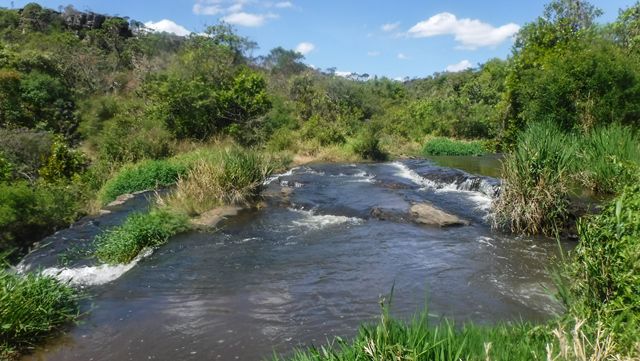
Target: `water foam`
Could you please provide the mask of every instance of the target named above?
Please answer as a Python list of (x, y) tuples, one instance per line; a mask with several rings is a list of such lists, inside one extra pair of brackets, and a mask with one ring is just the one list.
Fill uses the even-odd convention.
[(265, 186), (270, 184), (281, 177), (291, 176), (295, 170), (299, 169), (299, 167), (294, 167), (283, 173), (279, 174), (273, 175), (267, 178), (263, 183)]
[(292, 211), (304, 215), (302, 219), (291, 222), (296, 226), (316, 230), (322, 229), (326, 227), (343, 224), (360, 224), (364, 222), (362, 218), (331, 215), (318, 215), (313, 211), (290, 209)]
[(489, 211), (493, 202), (493, 198), (490, 194), (495, 193), (493, 186), (485, 181), (478, 178), (471, 178), (467, 179), (462, 182), (442, 183), (436, 182), (423, 177), (413, 170), (401, 162), (394, 162), (390, 164), (398, 169), (394, 175), (403, 178), (407, 179), (420, 186), (420, 190), (433, 189), (436, 193), (451, 192), (463, 193), (468, 196), (468, 199), (475, 203), (477, 208), (483, 211)]
[(75, 268), (61, 268), (53, 267), (42, 270), (42, 274), (53, 277), (63, 282), (68, 282), (73, 285), (80, 286), (93, 286), (106, 284), (116, 280), (134, 267), (139, 261), (153, 253), (152, 248), (147, 248), (140, 253), (134, 260), (127, 264), (87, 266)]

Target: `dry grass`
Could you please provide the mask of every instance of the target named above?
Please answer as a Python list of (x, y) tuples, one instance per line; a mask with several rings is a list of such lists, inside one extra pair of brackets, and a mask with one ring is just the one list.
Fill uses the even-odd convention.
[(210, 155), (197, 160), (185, 176), (181, 177), (176, 184), (175, 190), (169, 195), (160, 199), (161, 203), (177, 211), (182, 212), (190, 216), (197, 216), (215, 207), (223, 205), (246, 205), (258, 195), (264, 181), (274, 169), (272, 161), (254, 152), (235, 149), (227, 149), (214, 156)]

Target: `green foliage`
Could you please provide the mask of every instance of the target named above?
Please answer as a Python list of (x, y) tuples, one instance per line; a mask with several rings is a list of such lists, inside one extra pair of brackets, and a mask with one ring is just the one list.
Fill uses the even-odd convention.
[(99, 192), (99, 198), (102, 205), (106, 204), (114, 200), (119, 196), (123, 194), (169, 186), (175, 184), (178, 178), (186, 173), (187, 167), (181, 163), (168, 160), (147, 160), (139, 163), (126, 165), (119, 170), (114, 176), (105, 183)]
[(164, 128), (163, 124), (159, 124), (151, 119), (140, 117), (135, 114), (126, 113), (118, 115), (104, 124), (104, 128), (98, 137), (94, 139), (98, 152), (99, 161), (116, 164), (122, 164), (128, 162), (136, 162), (145, 159), (157, 159), (166, 157), (171, 154), (171, 148), (173, 140), (168, 131)]
[(626, 9), (620, 11), (618, 19), (611, 26), (615, 41), (623, 48), (637, 53), (640, 49), (640, 2), (636, 2), (634, 5), (630, 6)]
[(585, 135), (581, 143), (580, 155), (582, 172), (578, 174), (579, 180), (587, 187), (601, 194), (614, 193), (636, 180), (636, 174), (640, 165), (640, 139), (633, 129), (615, 124), (594, 129)]
[(87, 158), (82, 152), (72, 149), (65, 143), (63, 139), (59, 138), (53, 142), (49, 157), (47, 158), (39, 172), (40, 177), (45, 181), (50, 182), (55, 182), (59, 180), (69, 179), (80, 174), (83, 171), (87, 164)]
[(640, 188), (637, 178), (635, 184), (627, 188), (616, 198), (609, 203), (601, 214), (582, 220), (578, 227), (580, 241), (574, 253), (575, 258), (569, 266), (569, 273), (571, 297), (568, 305), (574, 313), (579, 314), (593, 325), (600, 324), (614, 334), (616, 343), (626, 352), (632, 351), (640, 340), (640, 256)]
[(380, 142), (380, 134), (371, 125), (362, 131), (354, 141), (352, 145), (354, 153), (358, 155), (361, 159), (376, 161), (382, 161), (387, 159), (388, 155), (382, 148)]
[(437, 137), (429, 140), (425, 145), (423, 149), (423, 155), (446, 155), (467, 156), (471, 155), (476, 156), (482, 155), (488, 153), (487, 148), (483, 142), (479, 141), (463, 141), (447, 138)]
[(50, 132), (45, 132), (26, 130), (14, 130), (0, 129), (0, 152), (3, 153), (6, 160), (13, 165), (14, 174), (19, 178), (32, 180), (37, 178), (39, 169), (43, 166), (43, 161), (48, 159), (54, 141), (54, 137)]
[(58, 281), (52, 277), (36, 274), (18, 275), (0, 268), (0, 329), (0, 358), (9, 359), (18, 356), (19, 352), (35, 346), (44, 339), (75, 320), (78, 315), (77, 294), (71, 287)]
[(1, 151), (0, 152), (0, 182), (5, 182), (11, 180), (13, 177), (14, 167), (12, 163), (8, 160), (7, 159)]
[(263, 182), (273, 170), (275, 165), (272, 160), (267, 158), (256, 152), (234, 148), (230, 148), (207, 154), (202, 154), (189, 162), (193, 165), (185, 176), (178, 181), (175, 191), (164, 199), (164, 203), (170, 208), (193, 216), (201, 214), (217, 206), (224, 205), (247, 205), (258, 196), (263, 186)]
[(79, 185), (72, 183), (59, 183), (47, 184), (40, 182), (32, 185), (24, 181), (9, 183), (0, 183), (0, 252), (17, 250), (16, 255), (22, 255), (33, 242), (60, 228), (67, 226), (81, 214), (81, 209), (84, 201), (83, 190)]
[(150, 84), (147, 91), (154, 102), (154, 113), (159, 119), (163, 119), (167, 127), (177, 138), (206, 139), (232, 125), (238, 130), (235, 134), (241, 141), (247, 138), (246, 134), (252, 126), (251, 121), (263, 115), (270, 109), (271, 105), (266, 92), (266, 83), (262, 76), (248, 69), (242, 69), (232, 78), (211, 80), (201, 76), (195, 79), (186, 79), (172, 75), (161, 78)]
[(188, 229), (188, 220), (186, 216), (181, 215), (163, 210), (155, 209), (146, 214), (137, 213), (129, 216), (125, 222), (120, 226), (107, 231), (95, 239), (96, 244), (95, 257), (103, 263), (114, 264), (130, 263), (143, 249), (149, 247), (154, 248), (163, 245), (174, 235)]
[(533, 123), (521, 134), (512, 153), (506, 155), (503, 164), (503, 183), (500, 198), (493, 204), (493, 225), (498, 228), (507, 229), (515, 233), (555, 235), (565, 226), (568, 215), (569, 182), (575, 167), (576, 141), (552, 123)]
[(426, 311), (408, 322), (391, 319), (386, 311), (377, 324), (362, 326), (352, 343), (338, 338), (330, 346), (312, 347), (305, 351), (297, 351), (290, 357), (284, 358), (276, 357), (275, 360), (310, 361), (403, 360), (447, 361), (456, 360), (482, 361), (487, 360), (501, 360), (508, 361), (545, 359), (547, 344), (552, 344), (552, 338), (540, 329), (528, 324), (507, 325), (503, 324), (487, 327), (468, 325), (460, 327), (447, 320), (438, 325), (431, 325)]

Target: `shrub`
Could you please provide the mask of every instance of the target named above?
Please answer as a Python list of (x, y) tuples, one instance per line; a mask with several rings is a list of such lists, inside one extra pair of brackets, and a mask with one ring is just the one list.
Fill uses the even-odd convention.
[(40, 177), (45, 181), (52, 182), (63, 179), (69, 179), (72, 177), (77, 175), (84, 170), (88, 162), (88, 160), (82, 152), (72, 149), (65, 143), (63, 139), (59, 138), (53, 142), (49, 157), (47, 158), (39, 172)]
[(640, 341), (640, 257), (640, 185), (636, 184), (627, 188), (603, 210), (601, 214), (579, 221), (578, 228), (580, 242), (575, 250), (575, 258), (569, 266), (570, 289), (572, 297), (569, 305), (575, 313), (587, 319), (593, 325), (600, 323), (612, 333), (617, 344), (628, 351)]
[(99, 159), (103, 161), (120, 164), (128, 162), (136, 162), (145, 159), (159, 159), (169, 156), (171, 153), (172, 135), (165, 129), (163, 125), (150, 119), (138, 119), (135, 114), (123, 114), (107, 122), (97, 141), (98, 155)]
[(125, 166), (111, 179), (105, 183), (99, 193), (99, 199), (103, 205), (115, 200), (119, 195), (140, 191), (173, 185), (178, 180), (180, 176), (185, 174), (187, 170), (186, 166), (179, 162), (167, 160), (148, 160), (139, 163)]
[(16, 256), (25, 252), (32, 243), (53, 232), (72, 223), (80, 215), (84, 201), (81, 187), (73, 183), (59, 183), (47, 184), (39, 182), (30, 184), (24, 180), (10, 184), (0, 183), (0, 252), (18, 250)]
[(492, 219), (494, 227), (508, 229), (516, 233), (553, 235), (566, 224), (568, 213), (568, 200), (569, 184), (573, 169), (575, 152), (575, 141), (556, 126), (550, 123), (536, 123), (527, 128), (520, 136), (513, 152), (506, 156), (503, 163), (503, 187), (500, 197), (493, 205)]
[(200, 214), (216, 206), (224, 204), (246, 204), (258, 195), (262, 187), (263, 182), (273, 169), (271, 162), (255, 152), (236, 149), (222, 151), (216, 158), (200, 158), (186, 175), (178, 181), (175, 191), (164, 200), (172, 208), (193, 215)]
[(17, 357), (19, 352), (33, 346), (52, 333), (59, 330), (67, 324), (75, 320), (78, 315), (77, 294), (71, 287), (58, 281), (54, 278), (37, 274), (19, 275), (0, 269), (0, 326), (2, 330), (0, 334), (0, 359), (7, 359)]
[(54, 135), (48, 132), (35, 131), (22, 129), (20, 130), (0, 129), (0, 150), (4, 155), (5, 159), (13, 165), (14, 175), (21, 178), (33, 180), (37, 178), (39, 169), (42, 167), (44, 160), (48, 159), (54, 142)]
[(281, 128), (274, 132), (268, 142), (266, 146), (267, 150), (274, 152), (278, 152), (286, 150), (292, 150), (295, 146), (295, 136), (292, 131), (287, 129)]
[(0, 182), (10, 181), (13, 177), (13, 171), (14, 167), (12, 163), (3, 155), (1, 151), (0, 152)]
[(96, 248), (95, 255), (97, 259), (104, 263), (112, 264), (127, 263), (133, 260), (144, 248), (151, 247), (157, 247), (166, 243), (170, 237), (187, 229), (188, 219), (184, 216), (164, 210), (156, 210), (146, 214), (138, 213), (129, 216), (125, 222), (120, 226), (109, 230), (96, 238)]
[(466, 156), (470, 155), (477, 156), (488, 153), (487, 148), (483, 142), (479, 141), (464, 141), (451, 139), (449, 138), (437, 137), (428, 141), (423, 148), (423, 155), (432, 155), (436, 156), (441, 155)]
[(599, 193), (613, 193), (622, 188), (633, 180), (637, 168), (640, 164), (640, 139), (634, 131), (629, 127), (613, 124), (606, 127), (597, 128), (586, 134), (581, 145), (582, 171), (579, 175), (580, 180), (586, 186)]
[(353, 152), (363, 159), (367, 160), (371, 160), (378, 161), (386, 160), (388, 156), (382, 148), (380, 143), (379, 134), (372, 129), (371, 128), (367, 128), (356, 138), (353, 144)]

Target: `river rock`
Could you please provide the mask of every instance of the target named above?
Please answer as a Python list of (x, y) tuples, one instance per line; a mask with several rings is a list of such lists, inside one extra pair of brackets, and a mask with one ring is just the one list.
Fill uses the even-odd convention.
[(377, 219), (385, 221), (400, 222), (407, 222), (407, 213), (406, 209), (404, 210), (399, 209), (378, 207), (374, 207), (370, 213), (371, 216)]
[(221, 206), (213, 209), (202, 214), (198, 218), (191, 220), (192, 224), (196, 226), (207, 227), (214, 227), (221, 221), (228, 217), (237, 215), (240, 210), (242, 210), (242, 207), (234, 206)]
[(420, 224), (443, 227), (458, 226), (462, 226), (469, 225), (469, 222), (426, 203), (418, 203), (411, 206), (410, 210), (410, 214), (413, 221)]

